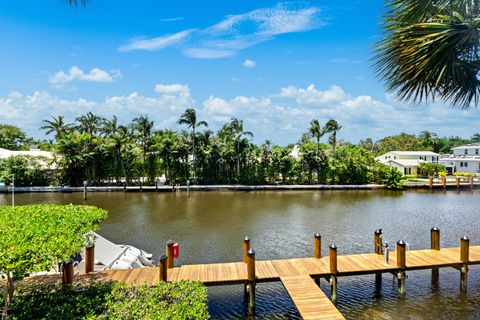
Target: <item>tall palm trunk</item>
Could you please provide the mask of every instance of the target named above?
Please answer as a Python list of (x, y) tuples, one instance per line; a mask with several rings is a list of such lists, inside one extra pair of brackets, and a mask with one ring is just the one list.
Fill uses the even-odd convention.
[(195, 148), (195, 125), (193, 125), (192, 128), (192, 157), (193, 175), (193, 179), (195, 179), (196, 175), (196, 165)]

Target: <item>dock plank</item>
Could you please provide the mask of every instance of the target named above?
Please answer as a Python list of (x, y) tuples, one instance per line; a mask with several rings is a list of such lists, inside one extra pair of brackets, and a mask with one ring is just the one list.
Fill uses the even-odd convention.
[(303, 275), (299, 276), (293, 276), (281, 277), (280, 279), (303, 319), (308, 320), (312, 319), (335, 320), (345, 319), (334, 305), (312, 279), (307, 275)]

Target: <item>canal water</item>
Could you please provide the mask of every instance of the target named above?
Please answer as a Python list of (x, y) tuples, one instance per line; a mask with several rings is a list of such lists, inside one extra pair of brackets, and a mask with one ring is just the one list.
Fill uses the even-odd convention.
[[(166, 240), (172, 239), (180, 243), (180, 257), (176, 264), (241, 261), (243, 252), (243, 239), (247, 234), (251, 239), (258, 259), (274, 259), (313, 256), (313, 233), (320, 232), (322, 236), (322, 252), (327, 253), (330, 242), (334, 241), (340, 254), (373, 252), (373, 231), (382, 227), (385, 239), (393, 247), (398, 239), (405, 239), (411, 249), (430, 248), (430, 227), (437, 226), (441, 229), (441, 246), (458, 246), (462, 235), (469, 235), (472, 245), (480, 245), (480, 191), (463, 190), (442, 192), (420, 191), (303, 191), (271, 192), (193, 192), (188, 199), (185, 193), (89, 193), (89, 200), (84, 202), (81, 193), (16, 194), (16, 204), (54, 203), (65, 204), (86, 204), (98, 206), (110, 212), (108, 219), (103, 223), (100, 233), (114, 242), (133, 245), (153, 253), (155, 258), (163, 251)], [(398, 299), (396, 283), (390, 274), (384, 274), (382, 288), (375, 288), (374, 275), (339, 278), (338, 308), (349, 319), (480, 319), (480, 268), (472, 267), (469, 274), (468, 293), (461, 293), (459, 289), (459, 271), (451, 269), (441, 269), (439, 287), (432, 286), (430, 270), (409, 272), (405, 299)], [(257, 285), (257, 319), (300, 319), (299, 315), (280, 283)], [(246, 319), (246, 306), (243, 300), (243, 286), (209, 288), (209, 310), (213, 319)], [(0, 194), (0, 204), (11, 203), (10, 196)], [(320, 286), (329, 295), (329, 284), (323, 279)]]

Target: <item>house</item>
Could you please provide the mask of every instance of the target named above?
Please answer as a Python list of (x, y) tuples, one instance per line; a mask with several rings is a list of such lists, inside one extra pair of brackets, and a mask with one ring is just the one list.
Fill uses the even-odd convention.
[(395, 168), (404, 174), (417, 174), (417, 170), (418, 166), (422, 163), (429, 162), (439, 162), (440, 155), (436, 153), (429, 151), (391, 151), (376, 158), (376, 160), (387, 166)]
[(16, 151), (0, 148), (0, 162), (9, 158), (13, 156), (19, 156), (17, 155), (25, 156), (29, 156), (40, 160), (40, 164), (46, 169), (55, 169), (55, 165), (53, 164), (54, 156), (53, 152), (44, 151), (40, 150), (37, 146), (32, 146), (29, 151), (25, 150)]
[(457, 172), (480, 173), (480, 143), (474, 143), (452, 148), (453, 154), (447, 155), (441, 157), (439, 163), (445, 165), (448, 172), (452, 174)]

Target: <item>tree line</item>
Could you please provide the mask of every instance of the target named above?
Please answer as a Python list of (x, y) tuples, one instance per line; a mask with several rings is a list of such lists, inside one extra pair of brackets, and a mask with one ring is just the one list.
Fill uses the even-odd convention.
[(188, 181), (193, 184), (315, 184), (358, 184), (374, 182), (382, 183), (388, 169), (374, 160), (376, 155), (393, 150), (430, 150), (438, 152), (449, 152), (450, 148), (466, 143), (480, 141), (480, 133), (469, 139), (457, 137), (441, 138), (429, 131), (423, 131), (417, 136), (403, 133), (378, 140), (366, 139), (357, 144), (337, 140), (337, 134), (343, 127), (333, 119), (323, 124), (315, 118), (297, 143), (284, 146), (274, 145), (268, 140), (258, 145), (252, 142), (253, 133), (245, 130), (243, 120), (233, 118), (216, 132), (210, 130), (207, 122), (198, 118), (195, 109), (189, 107), (177, 121), (186, 129), (180, 131), (166, 130), (155, 130), (155, 123), (146, 115), (135, 118), (128, 124), (120, 124), (115, 116), (109, 120), (90, 112), (76, 118), (73, 123), (67, 123), (62, 115), (45, 120), (41, 128), (48, 135), (53, 135), (54, 139), (38, 141), (28, 137), (21, 129), (10, 125), (0, 125), (0, 147), (12, 150), (28, 149), (30, 144), (37, 144), (44, 150), (55, 151), (55, 170), (44, 173), (38, 160), (17, 156), (0, 163), (0, 179), (9, 182), (14, 175), (19, 185), (66, 184), (76, 186), (88, 181), (92, 185), (115, 185), (154, 184), (159, 177), (164, 177), (167, 184), (184, 184)]

